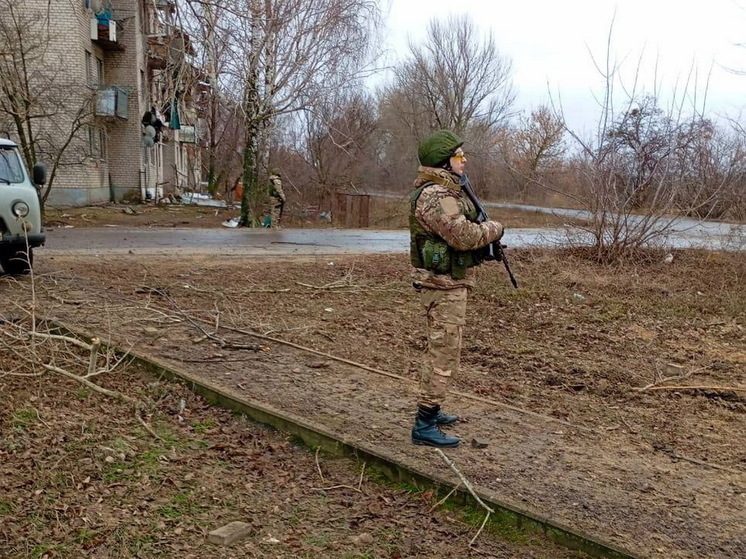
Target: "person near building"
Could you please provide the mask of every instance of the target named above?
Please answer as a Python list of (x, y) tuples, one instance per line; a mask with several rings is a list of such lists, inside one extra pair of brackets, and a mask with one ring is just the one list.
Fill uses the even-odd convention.
[(449, 391), (452, 380), (459, 372), (463, 328), (466, 320), (467, 293), (474, 286), (475, 267), (482, 263), (485, 246), (501, 238), (504, 230), (502, 225), (495, 221), (477, 222), (477, 210), (461, 186), (467, 158), (462, 148), (464, 141), (451, 130), (438, 130), (418, 144), (419, 167), (410, 200), (410, 255), (413, 268), (413, 285), (418, 292), (427, 318), (427, 348), (422, 365), (415, 423), (411, 433), (412, 443), (437, 447), (456, 447), (461, 440), (442, 431), (440, 427), (453, 425), (459, 420), (458, 416), (446, 413), (440, 408)]
[(268, 180), (268, 203), (267, 201), (268, 210), (263, 225), (265, 227), (276, 228), (280, 226), (280, 219), (281, 219), (286, 198), (285, 194), (282, 188), (281, 173), (279, 168), (273, 168)]

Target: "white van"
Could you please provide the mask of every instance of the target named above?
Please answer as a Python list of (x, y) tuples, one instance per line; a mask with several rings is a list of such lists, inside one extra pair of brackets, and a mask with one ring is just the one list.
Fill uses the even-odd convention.
[(19, 152), (17, 144), (10, 140), (0, 138), (0, 265), (7, 274), (16, 275), (29, 273), (33, 262), (33, 248), (45, 244), (45, 239), (42, 224), (39, 194), (39, 189), (46, 181), (46, 172), (43, 164), (35, 164), (33, 170), (33, 177), (29, 176)]

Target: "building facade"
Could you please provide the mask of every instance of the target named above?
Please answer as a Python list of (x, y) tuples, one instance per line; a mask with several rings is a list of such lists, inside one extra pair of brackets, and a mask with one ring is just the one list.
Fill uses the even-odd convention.
[[(195, 54), (189, 37), (175, 22), (175, 3), (171, 0), (75, 0), (63, 1), (32, 0), (16, 3), (16, 9), (47, 34), (44, 45), (43, 78), (61, 99), (55, 104), (65, 110), (46, 111), (38, 125), (57, 142), (57, 154), (69, 136), (63, 158), (55, 164), (55, 151), (51, 150), (42, 158), (43, 162), (54, 167), (52, 187), (47, 198), (48, 205), (77, 206), (124, 200), (156, 201), (169, 194), (181, 190), (198, 188), (200, 181), (200, 151), (197, 143), (198, 117), (196, 102), (208, 91), (200, 73), (191, 61)], [(13, 127), (8, 127), (9, 134), (13, 138)]]

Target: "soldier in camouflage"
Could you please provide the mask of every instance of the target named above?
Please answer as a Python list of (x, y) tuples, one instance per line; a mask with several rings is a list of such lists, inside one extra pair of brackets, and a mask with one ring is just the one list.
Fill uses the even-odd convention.
[(418, 291), (427, 316), (428, 334), (428, 346), (421, 373), (417, 415), (412, 432), (412, 443), (440, 447), (456, 447), (460, 438), (443, 433), (441, 427), (455, 424), (459, 418), (441, 411), (441, 405), (448, 393), (452, 379), (459, 372), (462, 332), (466, 317), (467, 293), (474, 285), (475, 267), (483, 261), (484, 248), (503, 236), (503, 226), (496, 221), (477, 222), (477, 210), (461, 187), (461, 178), (464, 172), (466, 157), (462, 149), (463, 141), (450, 130), (439, 130), (419, 144), (418, 155), (420, 165), (410, 199), (410, 257), (414, 267), (413, 284)]
[(273, 168), (269, 177), (268, 190), (268, 199), (266, 211), (267, 215), (264, 222), (264, 227), (276, 228), (280, 226), (279, 223), (283, 207), (285, 203), (286, 197), (282, 188), (281, 173), (278, 168)]

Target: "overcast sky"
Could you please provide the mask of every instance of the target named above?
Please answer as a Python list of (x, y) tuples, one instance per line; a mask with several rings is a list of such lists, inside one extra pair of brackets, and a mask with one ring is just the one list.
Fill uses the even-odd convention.
[(550, 89), (556, 100), (560, 95), (568, 123), (577, 127), (589, 127), (598, 113), (593, 94), (600, 95), (603, 91), (603, 80), (593, 65), (592, 55), (603, 62), (611, 24), (614, 20), (611, 49), (617, 61), (623, 61), (621, 74), (630, 86), (639, 58), (643, 56), (644, 65), (640, 76), (648, 90), (652, 89), (655, 79), (654, 67), (657, 60), (660, 95), (668, 99), (678, 82), (678, 90), (683, 91), (685, 81), (693, 69), (698, 74), (700, 98), (709, 74), (707, 110), (746, 118), (746, 76), (735, 75), (731, 69), (746, 70), (746, 48), (737, 45), (746, 42), (746, 0), (509, 0), (389, 0), (387, 44), (391, 51), (388, 62), (405, 52), (408, 38), (422, 41), (428, 23), (433, 17), (444, 18), (451, 14), (470, 14), (480, 30), (493, 32), (500, 52), (512, 58), (514, 83), (518, 91), (517, 109), (528, 109), (547, 102)]

